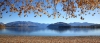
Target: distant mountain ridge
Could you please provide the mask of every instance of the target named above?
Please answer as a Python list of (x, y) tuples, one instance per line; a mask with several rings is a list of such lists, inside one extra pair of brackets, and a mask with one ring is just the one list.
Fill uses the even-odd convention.
[(60, 22), (56, 22), (58, 23), (51, 24), (46, 27), (53, 29), (54, 29), (58, 28), (57, 29), (61, 28), (59, 29), (66, 28), (100, 28), (100, 24), (86, 23), (88, 22), (80, 23), (76, 22), (72, 23), (67, 24), (69, 23)]
[(4, 25), (4, 23), (0, 22), (0, 24)]
[(68, 23), (72, 26), (89, 26), (94, 24), (95, 23), (90, 23), (84, 22), (82, 23), (76, 22), (72, 23)]
[[(49, 24), (42, 23), (38, 23), (29, 21), (16, 21), (7, 23), (6, 22), (5, 26), (34, 26), (45, 27), (49, 25)], [(90, 23), (84, 22), (82, 23), (76, 22), (72, 23), (66, 23), (72, 26), (87, 26), (94, 25), (94, 23)], [(58, 23), (63, 24), (67, 24), (63, 22), (58, 22), (53, 24), (60, 24)], [(0, 22), (0, 24), (4, 24), (5, 23)]]
[(32, 23), (34, 22), (29, 22), (23, 21), (14, 21), (16, 22), (11, 22), (4, 25), (9, 26), (36, 26), (36, 25)]
[(65, 27), (69, 28), (71, 26), (69, 24), (62, 22), (58, 22), (53, 24), (48, 25), (48, 28), (67, 28)]
[(40, 27), (47, 26), (47, 24), (35, 23), (36, 22), (26, 21), (17, 21), (13, 22), (10, 22), (4, 25), (9, 26), (23, 26), (21, 27), (26, 26), (39, 26)]

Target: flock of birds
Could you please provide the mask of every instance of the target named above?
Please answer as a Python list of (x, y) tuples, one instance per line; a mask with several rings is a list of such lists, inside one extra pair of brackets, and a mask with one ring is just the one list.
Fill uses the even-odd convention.
[[(85, 19), (82, 17), (83, 14), (86, 15), (88, 14), (84, 14), (90, 10), (95, 10), (96, 8), (99, 9), (100, 7), (99, 3), (100, 5), (100, 0), (24, 0), (26, 1), (20, 0), (2, 0), (4, 1), (0, 1), (0, 18), (4, 17), (2, 15), (4, 10), (6, 13), (13, 12), (15, 12), (13, 13), (18, 12), (18, 16), (20, 17), (22, 13), (24, 13), (24, 17), (27, 17), (25, 16), (29, 17), (28, 16), (27, 12), (28, 13), (30, 14), (32, 10), (34, 13), (34, 17), (40, 16), (41, 18), (43, 14), (48, 16), (49, 19), (52, 15), (54, 18), (52, 19), (63, 17), (61, 18), (65, 18), (67, 20), (69, 18), (78, 18), (76, 17), (80, 16), (80, 19), (83, 20)], [(68, 17), (62, 16), (62, 15), (59, 11), (58, 12), (56, 7), (59, 2), (60, 4), (58, 5), (60, 5), (64, 8), (60, 8), (62, 9), (62, 11), (66, 12), (66, 16)], [(48, 9), (52, 9), (53, 11), (53, 12), (51, 15), (48, 10), (47, 12), (47, 8)], [(82, 9), (79, 11), (77, 11), (77, 7), (78, 8)], [(75, 12), (81, 13), (79, 14), (75, 14)], [(93, 16), (97, 13), (93, 13), (92, 16)], [(6, 7), (9, 7), (9, 11), (7, 11), (8, 8)], [(10, 17), (12, 14), (9, 15), (9, 16)], [(89, 14), (92, 12), (87, 13)], [(100, 11), (96, 11), (98, 12)], [(98, 15), (99, 14), (100, 14), (99, 12)]]

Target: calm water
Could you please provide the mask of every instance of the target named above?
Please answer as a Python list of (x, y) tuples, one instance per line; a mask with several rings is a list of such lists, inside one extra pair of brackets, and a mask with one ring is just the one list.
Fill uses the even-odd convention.
[(1, 29), (0, 31), (0, 35), (20, 35), (33, 36), (100, 36), (100, 29), (96, 29), (84, 28), (71, 28), (67, 29), (69, 28), (63, 29), (53, 29), (45, 28), (31, 27), (24, 27), (20, 28), (16, 27), (18, 28), (9, 28)]

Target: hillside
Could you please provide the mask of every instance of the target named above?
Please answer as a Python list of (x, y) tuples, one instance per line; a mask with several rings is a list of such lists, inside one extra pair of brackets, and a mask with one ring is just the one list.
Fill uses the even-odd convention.
[(22, 26), (20, 27), (28, 26), (26, 27), (33, 26), (42, 27), (46, 27), (48, 24), (44, 24), (38, 23), (27, 21), (16, 21), (14, 22), (10, 22), (4, 25), (9, 26), (16, 26), (14, 27)]
[(93, 23), (89, 23), (85, 22), (82, 23), (76, 22), (72, 23), (68, 23), (72, 26), (88, 26), (93, 25)]
[(70, 28), (70, 25), (66, 23), (62, 22), (58, 22), (53, 24), (48, 25), (48, 28)]

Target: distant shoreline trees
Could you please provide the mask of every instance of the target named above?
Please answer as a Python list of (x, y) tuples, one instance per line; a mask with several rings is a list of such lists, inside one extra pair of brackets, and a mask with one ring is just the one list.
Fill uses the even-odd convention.
[(5, 25), (1, 24), (0, 25), (0, 29), (6, 28), (5, 27)]

